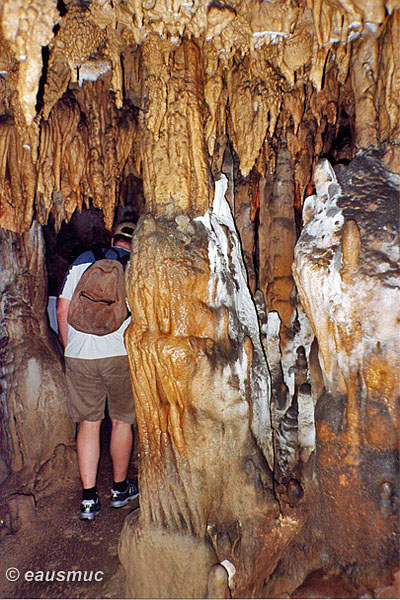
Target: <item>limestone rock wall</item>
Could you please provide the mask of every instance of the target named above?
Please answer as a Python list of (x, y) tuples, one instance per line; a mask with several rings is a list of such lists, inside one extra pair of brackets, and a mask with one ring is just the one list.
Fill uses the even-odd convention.
[(397, 517), (399, 506), (398, 471), (398, 439), (399, 427), (396, 409), (399, 380), (399, 266), (398, 241), (400, 179), (385, 168), (377, 157), (359, 154), (347, 168), (337, 169), (337, 176), (326, 160), (315, 172), (316, 194), (306, 199), (303, 212), (305, 225), (296, 247), (293, 271), (301, 300), (318, 340), (320, 361), (325, 387), (316, 407), (317, 448), (316, 453), (316, 475), (321, 487), (316, 518), (326, 537), (326, 545), (339, 565), (359, 563), (352, 582), (375, 586), (396, 562), (396, 547), (398, 543)]
[[(0, 466), (0, 477), (2, 484), (10, 475), (14, 489), (27, 484), (32, 491), (38, 471), (49, 460), (47, 469), (51, 471), (50, 465), (53, 454), (58, 446), (57, 459), (61, 465), (65, 457), (65, 474), (70, 466), (69, 450), (64, 449), (73, 442), (74, 428), (67, 414), (67, 396), (60, 352), (50, 334), (45, 314), (47, 301), (44, 256), (44, 244), (40, 225), (34, 224), (29, 232), (20, 237), (10, 232), (0, 231), (1, 249), (1, 307), (0, 316), (1, 338), (1, 354), (0, 367), (2, 380), (0, 402), (1, 459)], [(36, 480), (38, 489), (50, 483)]]

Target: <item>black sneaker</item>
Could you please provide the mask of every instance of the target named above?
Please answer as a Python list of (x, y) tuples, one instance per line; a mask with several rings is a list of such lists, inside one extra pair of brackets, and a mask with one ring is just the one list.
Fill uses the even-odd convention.
[(111, 495), (110, 506), (114, 508), (119, 508), (124, 506), (130, 501), (136, 499), (139, 495), (139, 491), (137, 481), (129, 479), (127, 481), (127, 487), (125, 491), (121, 492), (115, 489), (111, 489)]
[(82, 500), (80, 507), (80, 519), (85, 520), (92, 520), (99, 514), (100, 510), (100, 503), (98, 495), (95, 499), (86, 499)]

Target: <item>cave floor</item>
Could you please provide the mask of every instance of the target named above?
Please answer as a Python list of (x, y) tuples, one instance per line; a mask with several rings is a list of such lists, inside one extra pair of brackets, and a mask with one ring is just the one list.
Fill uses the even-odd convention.
[[(112, 478), (112, 471), (107, 442), (103, 433), (98, 485), (102, 505), (100, 514), (93, 522), (81, 521), (77, 516), (81, 495), (80, 483), (78, 479), (67, 488), (61, 484), (59, 492), (38, 501), (36, 507), (36, 519), (31, 525), (16, 533), (6, 535), (0, 542), (0, 598), (124, 598), (124, 574), (118, 558), (118, 541), (125, 517), (131, 512), (139, 509), (138, 499), (119, 509), (113, 509), (108, 505)], [(81, 575), (70, 575), (70, 581), (25, 581), (25, 575), (32, 570), (38, 580), (44, 577), (53, 578), (63, 578), (60, 572), (81, 571)], [(16, 582), (7, 581), (6, 571), (12, 567), (18, 569), (20, 576)]]

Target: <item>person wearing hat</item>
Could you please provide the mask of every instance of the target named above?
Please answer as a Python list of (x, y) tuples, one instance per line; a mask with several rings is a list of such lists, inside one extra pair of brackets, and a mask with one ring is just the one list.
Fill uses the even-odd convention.
[[(110, 445), (114, 481), (111, 491), (110, 505), (116, 509), (125, 505), (139, 495), (137, 482), (127, 478), (133, 442), (132, 426), (136, 420), (133, 395), (131, 386), (127, 352), (124, 342), (124, 333), (130, 321), (129, 315), (117, 330), (105, 335), (95, 335), (76, 330), (68, 321), (68, 312), (75, 289), (84, 273), (96, 260), (96, 251), (89, 250), (80, 255), (71, 265), (64, 280), (57, 306), (57, 317), (60, 337), (64, 350), (67, 383), (69, 392), (69, 413), (73, 420), (78, 423), (77, 446), (78, 463), (82, 486), (82, 501), (80, 505), (79, 515), (82, 520), (93, 520), (100, 513), (100, 501), (96, 483), (100, 452), (100, 426), (105, 414), (106, 398), (108, 405), (108, 412), (112, 425)], [(115, 227), (110, 246), (102, 250), (104, 259), (119, 259), (129, 256), (135, 224), (124, 221)]]

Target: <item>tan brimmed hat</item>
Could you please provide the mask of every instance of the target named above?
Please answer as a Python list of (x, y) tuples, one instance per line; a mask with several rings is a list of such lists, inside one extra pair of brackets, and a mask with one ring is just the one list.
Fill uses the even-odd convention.
[(136, 226), (134, 223), (130, 222), (122, 222), (116, 226), (114, 232), (114, 236), (119, 235), (125, 237), (130, 240), (131, 240)]

